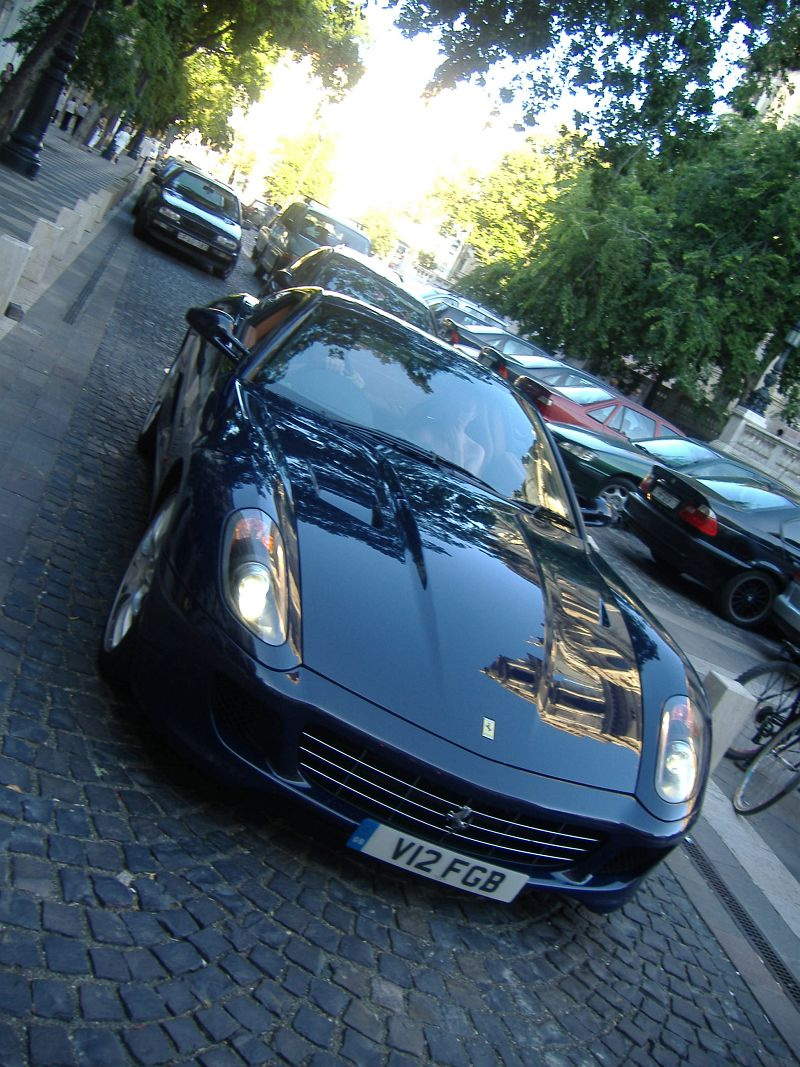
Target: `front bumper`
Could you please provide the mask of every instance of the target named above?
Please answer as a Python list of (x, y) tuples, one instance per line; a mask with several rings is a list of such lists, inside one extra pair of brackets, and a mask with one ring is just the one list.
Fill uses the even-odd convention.
[[(197, 609), (163, 563), (143, 611), (134, 659), (132, 683), (137, 700), (177, 748), (233, 787), (282, 793), (339, 825), (342, 846), (364, 818), (371, 818), (482, 860), (525, 872), (528, 887), (570, 894), (596, 910), (610, 910), (626, 902), (644, 876), (680, 841), (693, 821), (669, 824), (650, 815), (635, 797), (560, 781), (497, 764), (463, 750), (381, 709), (304, 667), (273, 672), (251, 657)], [(498, 848), (493, 836), (503, 822), (525, 841), (522, 859)], [(468, 808), (476, 817), (464, 833), (449, 826), (449, 815)], [(427, 822), (421, 831), (415, 797), (423, 796)]]
[(190, 233), (179, 225), (157, 215), (147, 222), (147, 231), (157, 240), (183, 253), (196, 261), (221, 269), (230, 269), (238, 261), (239, 249), (227, 250), (216, 245), (212, 236), (203, 235), (201, 236)]

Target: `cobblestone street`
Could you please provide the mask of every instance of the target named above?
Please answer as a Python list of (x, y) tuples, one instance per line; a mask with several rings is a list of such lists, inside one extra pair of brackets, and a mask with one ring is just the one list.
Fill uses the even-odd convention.
[[(132, 238), (125, 206), (110, 220), (114, 260), (127, 268), (123, 283), (11, 583), (0, 625), (2, 752), (0, 759), (0, 959), (0, 1064), (42, 1067), (193, 1064), (209, 1067), (266, 1064), (448, 1065), (677, 1064), (789, 1064), (796, 1060), (672, 873), (662, 866), (624, 910), (603, 917), (549, 895), (528, 895), (511, 906), (496, 905), (400, 875), (348, 851), (327, 826), (213, 784), (184, 764), (96, 674), (95, 657), (105, 613), (147, 516), (149, 484), (133, 443), (151, 397), (182, 336), (184, 309), (236, 288), (253, 288), (248, 258), (225, 283)], [(39, 329), (34, 311), (18, 329)]]

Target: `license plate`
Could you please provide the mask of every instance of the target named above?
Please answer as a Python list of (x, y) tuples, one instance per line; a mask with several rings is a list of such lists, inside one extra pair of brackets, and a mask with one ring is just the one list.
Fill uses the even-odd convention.
[(347, 844), (354, 849), (432, 880), (459, 888), (478, 895), (505, 902), (512, 901), (527, 882), (527, 875), (479, 861), (455, 851), (433, 844), (402, 831), (398, 831), (370, 819), (365, 819), (351, 836)]
[(209, 248), (208, 244), (192, 236), (179, 232), (177, 235), (178, 239), (198, 249), (205, 250)]
[(673, 509), (679, 504), (679, 498), (668, 492), (662, 486), (656, 485), (651, 492), (651, 496), (667, 508)]

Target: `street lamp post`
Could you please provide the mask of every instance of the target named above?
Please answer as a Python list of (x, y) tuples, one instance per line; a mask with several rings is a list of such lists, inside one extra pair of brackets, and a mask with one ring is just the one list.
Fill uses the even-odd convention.
[(40, 151), (57, 101), (62, 90), (66, 86), (84, 31), (93, 11), (95, 0), (77, 0), (74, 16), (63, 38), (54, 49), (50, 64), (41, 76), (19, 123), (6, 142), (0, 148), (0, 163), (34, 180), (41, 166)]
[(764, 416), (771, 398), (771, 391), (773, 387), (779, 380), (782, 372), (790, 356), (800, 345), (800, 319), (788, 331), (784, 340), (784, 348), (767, 372), (758, 388), (751, 392), (746, 402), (745, 406), (759, 415)]

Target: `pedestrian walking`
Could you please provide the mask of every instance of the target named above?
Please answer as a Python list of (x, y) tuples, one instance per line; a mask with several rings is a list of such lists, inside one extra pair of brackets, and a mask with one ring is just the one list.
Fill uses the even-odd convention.
[(110, 159), (113, 163), (117, 162), (119, 156), (127, 146), (130, 140), (131, 132), (127, 126), (122, 126), (115, 134), (112, 141), (108, 155), (104, 154), (105, 157)]
[(67, 131), (71, 120), (72, 120), (75, 114), (77, 106), (77, 102), (75, 98), (70, 96), (64, 105), (63, 113), (61, 118), (60, 127), (61, 130)]
[(139, 157), (141, 162), (137, 173), (142, 173), (148, 164), (155, 159), (158, 153), (159, 143), (153, 136), (146, 136), (141, 143)]
[(0, 74), (0, 83), (4, 85), (10, 82), (14, 74), (14, 69), (13, 64), (9, 62), (5, 66)]
[(72, 130), (72, 137), (76, 136), (89, 110), (89, 106), (85, 101), (81, 101), (77, 106), (75, 114), (74, 123)]

